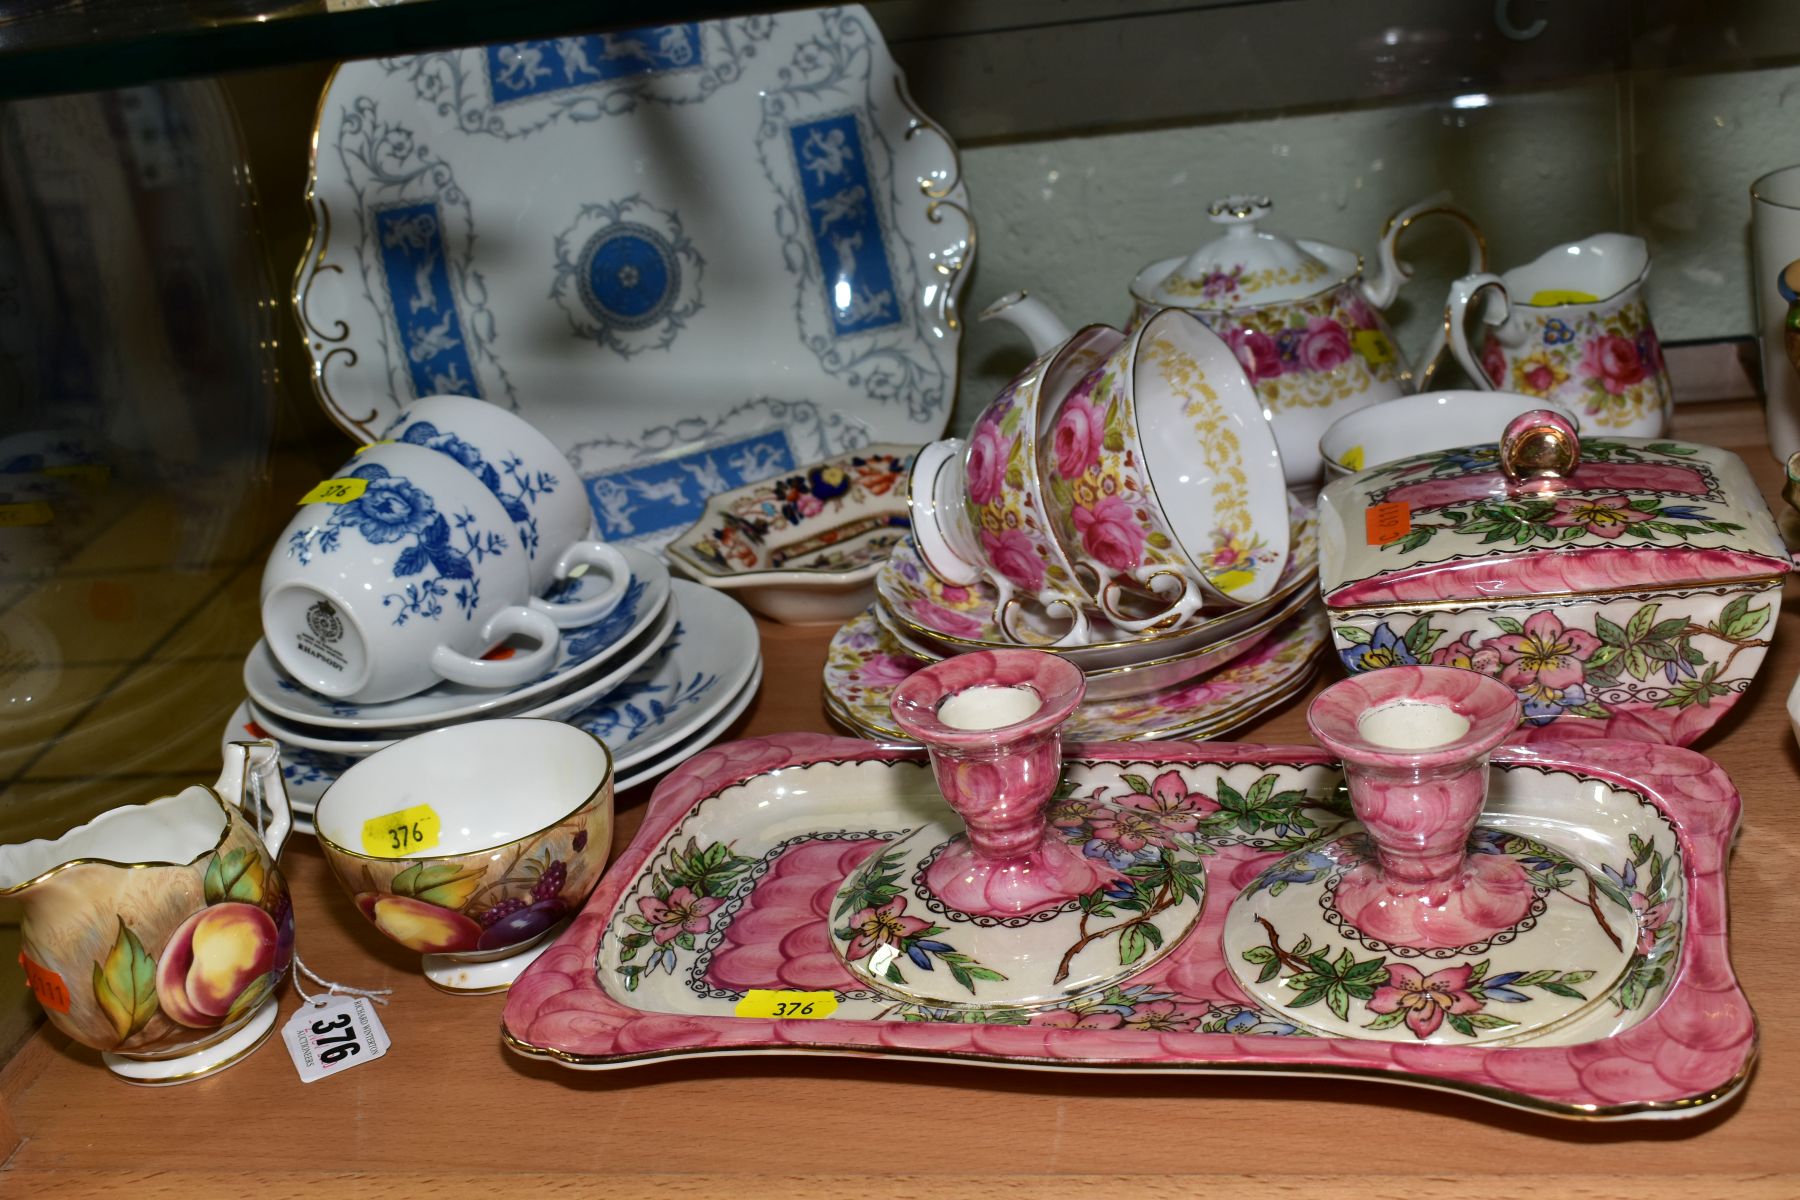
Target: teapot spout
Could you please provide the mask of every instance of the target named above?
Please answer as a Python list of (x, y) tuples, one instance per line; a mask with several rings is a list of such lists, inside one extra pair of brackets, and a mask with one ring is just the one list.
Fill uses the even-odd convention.
[(997, 318), (1007, 321), (1023, 333), (1031, 343), (1034, 354), (1042, 354), (1065, 342), (1071, 335), (1071, 330), (1044, 302), (1021, 289), (1001, 297), (983, 310), (977, 318), (984, 321)]

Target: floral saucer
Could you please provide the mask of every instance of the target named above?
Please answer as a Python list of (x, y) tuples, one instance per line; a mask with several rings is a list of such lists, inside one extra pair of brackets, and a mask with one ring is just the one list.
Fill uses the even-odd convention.
[[(1096, 615), (1091, 617), (1096, 640), (1085, 646), (1058, 647), (1057, 652), (1087, 671), (1162, 659), (1211, 645), (1253, 625), (1316, 578), (1318, 561), (1315, 511), (1310, 505), (1289, 493), (1290, 554), (1275, 587), (1262, 599), (1182, 626), (1129, 636)], [(877, 592), (889, 615), (917, 642), (945, 656), (971, 649), (1013, 649), (1020, 644), (1008, 638), (993, 617), (997, 595), (985, 581), (964, 587), (946, 584), (930, 571), (910, 537), (899, 544), (876, 579)], [(1043, 643), (1054, 641), (1058, 632), (1045, 628)]]
[(905, 486), (917, 447), (878, 444), (801, 468), (795, 472), (711, 497), (702, 518), (664, 549), (673, 569), (707, 586), (733, 592), (752, 610), (783, 623), (840, 623), (865, 607), (873, 597), (873, 579), (910, 527)]
[[(627, 546), (620, 548), (632, 570), (634, 579), (616, 608), (594, 623), (562, 631), (559, 653), (551, 670), (534, 681), (509, 689), (483, 689), (445, 682), (419, 694), (377, 704), (360, 705), (332, 700), (303, 688), (286, 675), (262, 640), (254, 647), (245, 663), (244, 680), (249, 695), (265, 713), (304, 725), (333, 730), (388, 731), (429, 727), (486, 714), (515, 710), (570, 687), (601, 668), (626, 649), (659, 617), (671, 593), (668, 569), (655, 555)], [(565, 581), (549, 598), (552, 602), (579, 600), (586, 585), (582, 577)]]
[[(1329, 633), (1322, 608), (1315, 601), (1285, 622), (1254, 650), (1208, 677), (1141, 695), (1080, 705), (1063, 730), (1066, 739), (1121, 741), (1217, 734), (1220, 719), (1249, 720), (1291, 697), (1311, 676)], [(894, 686), (927, 663), (911, 655), (880, 625), (871, 609), (845, 625), (831, 641), (823, 675), (827, 712), (864, 735), (899, 745), (908, 741), (887, 710)]]
[(312, 237), (294, 291), (321, 405), (345, 431), (368, 441), (415, 397), (449, 393), (481, 397), (524, 416), (570, 457), (582, 478), (604, 539), (658, 547), (700, 517), (708, 497), (874, 441), (923, 442), (939, 436), (952, 410), (962, 325), (955, 308), (974, 256), (975, 235), (954, 143), (914, 107), (874, 20), (859, 5), (481, 46), (343, 63), (319, 103), (311, 166)]

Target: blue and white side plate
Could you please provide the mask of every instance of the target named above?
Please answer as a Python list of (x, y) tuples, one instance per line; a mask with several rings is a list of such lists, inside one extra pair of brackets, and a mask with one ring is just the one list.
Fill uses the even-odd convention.
[[(510, 689), (484, 689), (446, 682), (421, 693), (384, 703), (362, 704), (336, 701), (303, 688), (286, 674), (260, 639), (244, 663), (245, 688), (258, 707), (278, 719), (321, 730), (355, 731), (362, 734), (421, 729), (483, 715), (516, 712), (575, 690), (621, 655), (636, 647), (636, 639), (656, 622), (671, 597), (671, 582), (667, 567), (653, 554), (627, 546), (620, 548), (633, 572), (633, 580), (618, 606), (609, 615), (588, 625), (562, 631), (558, 655), (551, 669), (537, 679)], [(550, 599), (571, 602), (580, 598), (585, 587), (594, 586), (579, 578), (564, 582)]]
[(759, 691), (763, 676), (763, 664), (759, 661), (751, 675), (736, 696), (703, 725), (685, 730), (681, 738), (657, 753), (637, 760), (618, 771), (615, 788), (620, 791), (640, 785), (667, 773), (724, 736), (749, 706)]
[(753, 618), (733, 598), (703, 587), (678, 580), (681, 626), (664, 648), (628, 679), (599, 700), (561, 719), (602, 739), (612, 752), (616, 771), (621, 771), (675, 746), (686, 734), (703, 726), (736, 698), (761, 664), (759, 636)]
[(315, 227), (294, 292), (322, 406), (345, 431), (369, 441), (413, 398), (446, 393), (479, 396), (523, 415), (566, 451), (581, 473), (604, 538), (658, 547), (699, 518), (708, 497), (874, 441), (918, 444), (940, 437), (953, 405), (960, 326), (955, 306), (972, 261), (975, 236), (954, 143), (914, 107), (875, 24), (862, 7), (849, 6), (348, 62), (338, 68), (320, 105), (310, 192)]

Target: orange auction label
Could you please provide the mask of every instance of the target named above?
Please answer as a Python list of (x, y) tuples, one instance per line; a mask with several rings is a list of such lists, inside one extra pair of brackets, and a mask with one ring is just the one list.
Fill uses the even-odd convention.
[(21, 951), (18, 958), (25, 971), (27, 983), (43, 1007), (57, 1012), (66, 1013), (70, 1010), (71, 997), (67, 987), (60, 975), (37, 963)]
[(1366, 536), (1368, 545), (1385, 545), (1406, 536), (1411, 531), (1410, 514), (1410, 505), (1403, 501), (1389, 501), (1369, 507), (1365, 513)]

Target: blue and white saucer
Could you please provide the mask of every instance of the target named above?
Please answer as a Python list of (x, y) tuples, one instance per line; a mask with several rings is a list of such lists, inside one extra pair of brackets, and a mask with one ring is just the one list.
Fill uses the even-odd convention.
[[(560, 651), (552, 668), (534, 681), (508, 689), (484, 689), (446, 682), (419, 694), (381, 703), (359, 704), (336, 701), (301, 687), (282, 670), (264, 642), (259, 640), (244, 663), (244, 686), (260, 710), (279, 719), (318, 729), (370, 732), (422, 729), (484, 715), (516, 711), (559, 693), (566, 693), (634, 644), (639, 634), (650, 628), (670, 599), (671, 583), (666, 565), (654, 555), (623, 545), (620, 549), (633, 571), (633, 581), (619, 605), (607, 616), (588, 625), (562, 631)], [(584, 579), (567, 580), (547, 599), (569, 603), (582, 597)]]

